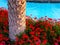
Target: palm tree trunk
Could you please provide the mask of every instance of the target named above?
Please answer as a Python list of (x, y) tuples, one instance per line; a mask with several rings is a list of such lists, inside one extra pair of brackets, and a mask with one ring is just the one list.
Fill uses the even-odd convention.
[(25, 12), (26, 0), (8, 0), (8, 11), (9, 23), (9, 36), (11, 40), (15, 40), (16, 36), (15, 37), (16, 33), (18, 36), (20, 32), (24, 32), (25, 26), (26, 28), (25, 21), (26, 23), (25, 18)]

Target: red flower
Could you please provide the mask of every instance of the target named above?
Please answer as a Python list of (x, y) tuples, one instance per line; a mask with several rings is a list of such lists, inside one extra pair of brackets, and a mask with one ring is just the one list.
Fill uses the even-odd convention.
[(40, 35), (40, 32), (38, 31), (37, 30), (36, 34)]
[[(0, 22), (4, 22), (6, 20), (8, 20), (8, 11), (6, 9), (2, 9), (1, 7), (0, 12)], [(7, 22), (8, 21), (6, 21), (6, 22)], [(5, 24), (6, 23), (4, 23), (4, 24)]]
[(9, 31), (5, 29), (4, 32), (6, 33), (10, 32)]
[(53, 18), (49, 18), (47, 19), (51, 21), (52, 19)]
[(48, 30), (48, 26), (45, 27), (46, 31)]
[(7, 26), (8, 25), (8, 21), (4, 21), (4, 25)]
[(39, 40), (36, 42), (35, 43), (36, 45), (40, 45), (41, 41)]
[(5, 10), (4, 11), (5, 18), (8, 18), (8, 12), (9, 11)]
[(54, 45), (59, 45), (58, 42), (55, 42)]
[(20, 39), (19, 44), (23, 44), (24, 42), (25, 41), (21, 40)]
[(32, 43), (32, 40), (28, 40), (28, 42)]
[(35, 27), (31, 24), (30, 23), (30, 27), (33, 31)]
[(41, 44), (37, 42), (36, 45), (40, 45)]
[(43, 40), (42, 44), (46, 44), (48, 40), (46, 39), (44, 40)]
[(4, 37), (4, 40), (7, 41), (10, 39), (8, 37)]
[(20, 40), (18, 39), (20, 38), (16, 37), (16, 41)]
[(58, 40), (59, 43), (60, 41), (60, 35), (57, 40)]
[(1, 43), (0, 41), (0, 45), (6, 45), (4, 41), (2, 41)]
[(40, 39), (36, 36), (35, 35), (33, 40), (35, 41), (39, 41)]
[(25, 38), (28, 39), (29, 38), (28, 35), (24, 34), (23, 34), (22, 38), (25, 39)]
[(29, 33), (32, 35), (34, 35), (36, 33), (33, 31)]
[(39, 28), (34, 29), (37, 31), (38, 31), (42, 30)]
[(3, 39), (3, 34), (0, 34), (0, 41), (4, 40)]
[(1, 17), (0, 18), (0, 22), (2, 22), (3, 21)]

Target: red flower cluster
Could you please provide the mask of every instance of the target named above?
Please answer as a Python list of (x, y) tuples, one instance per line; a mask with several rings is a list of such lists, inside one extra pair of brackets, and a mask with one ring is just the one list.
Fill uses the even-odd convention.
[(15, 45), (59, 45), (60, 43), (60, 20), (58, 21), (56, 21), (53, 19), (45, 17), (46, 18), (42, 18), (36, 21), (34, 21), (34, 20), (30, 18), (31, 19), (26, 19), (26, 28), (25, 32), (21, 35), (20, 35), (18, 39), (19, 39), (19, 40), (15, 42), (19, 42)]
[(5, 9), (0, 8), (0, 22), (4, 22), (3, 23), (6, 27), (8, 24), (8, 11)]
[(9, 41), (8, 32), (9, 34), (8, 29), (8, 11), (5, 9), (0, 8), (0, 45), (9, 45), (10, 42)]
[[(26, 28), (25, 31), (23, 33), (20, 33), (20, 35), (16, 37), (16, 41), (13, 42), (11, 42), (9, 38), (9, 32), (8, 32), (8, 11), (6, 9), (0, 9), (0, 45), (59, 45), (60, 44), (60, 19), (58, 21), (54, 19), (51, 19), (51, 18), (47, 18), (47, 16), (45, 16), (45, 18), (42, 17), (42, 18), (39, 19), (38, 20), (35, 18), (33, 19), (29, 17), (29, 19), (28, 18), (26, 19)], [(28, 17), (28, 16), (27, 17)]]

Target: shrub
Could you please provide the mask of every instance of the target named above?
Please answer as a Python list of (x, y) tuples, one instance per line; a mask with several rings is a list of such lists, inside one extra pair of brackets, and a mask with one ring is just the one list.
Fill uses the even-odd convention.
[(37, 20), (36, 18), (32, 19), (31, 17), (27, 16), (26, 19), (26, 28), (24, 32), (22, 33), (20, 33), (19, 37), (17, 34), (16, 39), (16, 41), (12, 41), (14, 42), (10, 41), (9, 36), (9, 31), (8, 26), (9, 28), (8, 23), (8, 11), (5, 9), (1, 9), (0, 7), (0, 45), (59, 45), (60, 43), (60, 18), (58, 21), (50, 18), (44, 17), (45, 18), (41, 18)]

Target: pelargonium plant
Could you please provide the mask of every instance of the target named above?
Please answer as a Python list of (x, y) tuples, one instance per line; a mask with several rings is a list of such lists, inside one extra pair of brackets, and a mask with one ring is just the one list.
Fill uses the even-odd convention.
[(17, 34), (16, 37), (16, 41), (12, 41), (14, 42), (10, 41), (9, 36), (9, 31), (8, 26), (9, 28), (8, 23), (8, 11), (5, 9), (0, 9), (0, 45), (59, 45), (60, 43), (60, 19), (58, 19), (58, 21), (54, 19), (49, 18), (46, 16), (43, 18), (42, 16), (40, 19), (36, 19), (36, 16), (33, 20), (30, 16), (26, 16), (26, 28), (24, 32), (22, 33), (20, 33), (19, 37)]
[(9, 36), (8, 25), (8, 11), (5, 9), (0, 8), (0, 45), (9, 45), (10, 44), (9, 40)]
[[(57, 21), (57, 20), (49, 18), (48, 19), (46, 15), (44, 18), (41, 18), (37, 20), (36, 18), (32, 19), (33, 18), (26, 19), (26, 28), (24, 32), (25, 33), (20, 33), (20, 37), (19, 35), (16, 39), (16, 44), (19, 45), (17, 44), (22, 45), (59, 45), (60, 43), (60, 20)], [(27, 17), (29, 17), (28, 15)]]

